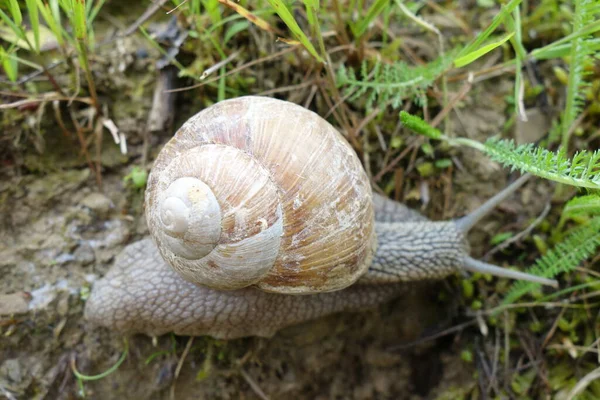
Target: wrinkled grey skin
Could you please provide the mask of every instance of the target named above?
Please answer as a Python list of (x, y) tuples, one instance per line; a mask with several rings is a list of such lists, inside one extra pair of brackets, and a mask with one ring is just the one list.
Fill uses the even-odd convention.
[(113, 266), (103, 279), (96, 282), (85, 307), (85, 317), (93, 323), (125, 333), (144, 333), (150, 335), (159, 335), (169, 332), (182, 335), (209, 335), (217, 338), (228, 339), (249, 336), (269, 337), (284, 327), (337, 312), (361, 310), (385, 302), (402, 293), (404, 287), (402, 282), (447, 276), (459, 269), (468, 251), (468, 246), (463, 235), (452, 222), (432, 222), (401, 204), (375, 194), (374, 203), (378, 246), (371, 268), (357, 283), (340, 291), (311, 295), (287, 295), (267, 293), (251, 288), (233, 291), (219, 291), (195, 285), (184, 280), (165, 263), (152, 240), (147, 238), (127, 246), (117, 257)]

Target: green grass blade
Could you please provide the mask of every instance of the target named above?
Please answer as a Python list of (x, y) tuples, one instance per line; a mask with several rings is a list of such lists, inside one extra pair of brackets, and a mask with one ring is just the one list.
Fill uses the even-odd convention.
[(282, 0), (267, 0), (271, 6), (283, 21), (290, 30), (294, 36), (309, 52), (316, 59), (320, 62), (324, 62), (323, 58), (318, 54), (315, 48), (295, 20), (293, 16), (286, 6)]
[(94, 6), (91, 10), (87, 17), (87, 21), (88, 27), (91, 27), (91, 25), (95, 19), (98, 13), (104, 4), (106, 0), (99, 0)]
[(201, 2), (200, 0), (190, 0), (189, 3), (189, 8), (191, 15), (198, 15), (200, 14), (200, 10)]
[[(156, 50), (157, 50), (165, 57), (170, 57), (162, 46), (153, 38), (148, 33), (141, 25), (138, 29), (139, 29), (142, 34)], [(170, 63), (174, 65), (181, 73), (185, 72), (185, 67), (178, 62), (176, 58), (173, 57), (169, 59)]]
[(85, 0), (71, 0), (72, 11), (71, 22), (74, 29), (76, 38), (81, 41), (85, 41), (87, 36), (86, 21), (86, 6)]
[(39, 54), (40, 48), (40, 35), (39, 14), (38, 9), (35, 0), (26, 0), (26, 4), (31, 25), (34, 36), (35, 52)]
[(458, 68), (463, 67), (471, 63), (490, 52), (496, 48), (502, 45), (507, 41), (513, 37), (515, 33), (511, 32), (499, 40), (484, 46), (478, 49), (468, 53), (463, 56), (457, 57), (454, 61), (454, 65)]
[(355, 24), (349, 24), (355, 38), (359, 38), (365, 33), (369, 26), (385, 9), (389, 4), (389, 0), (376, 0), (369, 8), (365, 16), (361, 18), (359, 22)]
[(242, 21), (238, 21), (230, 25), (227, 29), (224, 34), (223, 45), (226, 46), (230, 39), (238, 33), (247, 29), (250, 25), (250, 23), (246, 20)]
[(14, 59), (8, 56), (8, 52), (0, 45), (0, 63), (6, 74), (8, 78), (11, 82), (16, 82), (18, 75), (18, 62)]
[(123, 362), (127, 358), (129, 349), (129, 344), (127, 339), (124, 339), (124, 348), (122, 353), (120, 357), (114, 365), (109, 368), (105, 371), (99, 374), (90, 376), (89, 375), (85, 375), (79, 372), (76, 367), (74, 362), (71, 363), (72, 370), (74, 375), (79, 379), (83, 381), (91, 381), (98, 380), (102, 379), (116, 371)]
[(318, 0), (303, 0), (307, 14), (307, 17), (309, 24), (313, 30), (313, 34), (314, 32), (314, 28), (318, 22), (317, 15), (320, 5)]
[(222, 18), (221, 13), (219, 9), (219, 2), (216, 0), (204, 0), (203, 3), (205, 9), (207, 14), (208, 14), (211, 21), (211, 24), (216, 24), (220, 22)]
[(17, 37), (23, 40), (25, 40), (23, 33), (19, 26), (15, 24), (15, 23), (1, 8), (0, 11), (0, 19), (5, 22)]
[(41, 0), (36, 0), (36, 2), (38, 9), (42, 16), (44, 20), (52, 32), (58, 43), (61, 47), (64, 46), (64, 40), (62, 32), (62, 28), (60, 24), (60, 20), (57, 20), (52, 9), (52, 3), (55, 3), (55, 1), (51, 0), (50, 4), (46, 3), (45, 5)]
[(37, 64), (17, 56), (8, 51), (4, 53), (4, 57), (12, 60), (20, 64), (26, 65), (30, 67), (39, 71), (43, 71), (43, 67)]
[(486, 41), (496, 29), (504, 20), (508, 16), (513, 12), (516, 7), (520, 4), (522, 0), (511, 0), (508, 4), (504, 5), (501, 10), (494, 18), (488, 27), (481, 33), (468, 45), (463, 49), (459, 55), (460, 58), (466, 54), (472, 53), (475, 49), (480, 47), (482, 43)]
[(571, 42), (575, 39), (590, 35), (600, 31), (600, 20), (588, 24), (579, 30), (578, 30), (548, 45), (541, 48), (536, 49), (531, 52), (531, 57), (537, 58), (540, 53), (542, 54), (558, 46)]
[[(92, 8), (93, 0), (87, 0), (86, 4), (85, 5), (85, 13), (86, 17), (89, 16)], [(86, 0), (82, 0), (84, 1)]]
[(20, 27), (22, 23), (22, 14), (18, 3), (17, 0), (9, 0), (8, 3), (8, 7), (11, 15), (15, 25)]
[(522, 43), (522, 35), (521, 22), (520, 7), (516, 7), (513, 12), (513, 19), (509, 16), (506, 17), (506, 21), (510, 31), (514, 32), (515, 34), (510, 40), (516, 55), (515, 62), (515, 67), (514, 102), (514, 113), (519, 116), (521, 120), (527, 120), (526, 110), (524, 104), (524, 89), (525, 85), (522, 68), (523, 62), (526, 59), (527, 53)]

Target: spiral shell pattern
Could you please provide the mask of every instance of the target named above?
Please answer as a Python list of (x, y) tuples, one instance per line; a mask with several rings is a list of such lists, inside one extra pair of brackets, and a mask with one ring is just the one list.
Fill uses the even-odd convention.
[(217, 103), (190, 118), (160, 152), (152, 169), (146, 193), (146, 214), (150, 231), (164, 259), (188, 281), (218, 289), (235, 289), (252, 285), (269, 292), (305, 294), (343, 289), (356, 281), (370, 265), (376, 245), (371, 191), (368, 179), (355, 153), (346, 141), (331, 125), (314, 113), (292, 103), (268, 98), (248, 96)]

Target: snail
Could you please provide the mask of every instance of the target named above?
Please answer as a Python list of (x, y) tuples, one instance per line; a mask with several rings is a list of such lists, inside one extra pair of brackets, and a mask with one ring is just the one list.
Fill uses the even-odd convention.
[(401, 204), (374, 193), (357, 155), (339, 132), (317, 114), (293, 103), (264, 97), (249, 96), (219, 102), (190, 118), (160, 152), (152, 168), (145, 195), (145, 211), (151, 237), (128, 245), (118, 256), (105, 277), (95, 282), (85, 308), (85, 317), (93, 323), (126, 333), (204, 335), (225, 339), (249, 336), (271, 336), (284, 327), (335, 312), (364, 309), (389, 300), (401, 293), (404, 283), (417, 280), (442, 278), (464, 269), (557, 286), (555, 281), (486, 264), (470, 257), (466, 234), (484, 215), (523, 184), (529, 178), (524, 175), (469, 215), (457, 220), (433, 222)]

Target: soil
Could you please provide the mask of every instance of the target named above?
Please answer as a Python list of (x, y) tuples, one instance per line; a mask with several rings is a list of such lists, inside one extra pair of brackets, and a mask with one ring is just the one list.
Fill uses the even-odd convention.
[[(128, 156), (123, 156), (107, 134), (103, 144), (103, 185), (100, 191), (73, 144), (65, 146), (62, 134), (48, 115), (43, 154), (27, 148), (20, 155), (20, 168), (8, 168), (0, 184), (0, 310), (9, 310), (0, 317), (0, 397), (23, 399), (71, 399), (81, 397), (81, 388), (72, 372), (72, 361), (80, 372), (89, 375), (99, 374), (115, 363), (125, 349), (123, 335), (90, 326), (82, 317), (86, 296), (95, 280), (104, 275), (124, 246), (148, 234), (142, 210), (143, 192), (123, 179), (145, 155), (142, 128), (150, 110), (154, 77), (142, 74), (131, 80), (124, 80), (124, 69), (143, 71), (148, 64), (125, 53), (128, 57), (103, 58), (110, 80), (99, 74), (97, 83), (104, 93), (114, 93), (101, 100), (111, 104), (112, 118), (129, 139)], [(479, 384), (476, 363), (464, 359), (463, 348), (476, 344), (483, 347), (488, 340), (476, 324), (433, 340), (420, 340), (470, 319), (463, 301), (458, 277), (441, 282), (421, 282), (410, 294), (363, 313), (338, 314), (285, 329), (271, 339), (251, 338), (224, 342), (208, 338), (191, 338), (167, 335), (156, 338), (139, 335), (128, 338), (128, 359), (113, 373), (99, 380), (82, 382), (87, 399), (247, 399), (262, 398), (347, 399), (453, 399), (476, 392)], [(507, 172), (473, 150), (452, 150), (453, 157), (461, 166), (438, 178), (421, 180), (432, 197), (424, 207), (424, 196), (410, 196), (410, 186), (402, 192), (409, 204), (433, 219), (450, 218), (467, 213), (506, 185)], [(481, 140), (499, 131), (505, 122), (503, 100), (512, 90), (511, 82), (500, 79), (476, 87), (462, 108), (470, 111), (452, 115), (454, 125), (468, 136)], [(489, 238), (502, 229), (507, 218), (515, 224), (537, 215), (544, 205), (534, 199), (545, 198), (551, 189), (541, 182), (534, 182), (508, 201), (473, 232), (470, 237), (475, 257), (489, 251)], [(203, 101), (188, 101), (194, 94), (178, 98), (174, 127), (199, 110)], [(150, 161), (173, 131), (172, 127), (164, 132), (152, 134), (148, 143)]]
[[(102, 379), (83, 383), (88, 399), (168, 399), (174, 394), (177, 399), (208, 398), (259, 398), (261, 391), (270, 398), (372, 398), (421, 399), (470, 391), (476, 383), (473, 365), (461, 360), (461, 347), (479, 336), (475, 328), (466, 334), (429, 341), (399, 350), (395, 348), (449, 327), (464, 319), (455, 280), (423, 284), (411, 294), (368, 312), (336, 315), (286, 329), (271, 339), (254, 338), (224, 342), (203, 338), (197, 339), (185, 359), (178, 378), (174, 378), (175, 369), (189, 338), (168, 336), (153, 338), (140, 335), (130, 338), (128, 358), (116, 372)], [(141, 208), (142, 192), (130, 189), (123, 179), (131, 167), (126, 163), (103, 174), (103, 191), (99, 192), (88, 169), (75, 168), (43, 175), (28, 174), (3, 181), (1, 188), (3, 203), (0, 257), (0, 294), (16, 294), (29, 300), (27, 310), (2, 320), (2, 336), (0, 340), (0, 384), (19, 398), (69, 399), (77, 396), (78, 387), (71, 371), (70, 360), (76, 360), (78, 371), (91, 375), (107, 370), (119, 357), (124, 347), (121, 335), (102, 329), (90, 327), (82, 317), (85, 295), (95, 280), (107, 272), (116, 254), (127, 244), (148, 234)], [(475, 207), (504, 185), (504, 172), (470, 152), (456, 154), (466, 167), (454, 174), (451, 215), (459, 215)], [(501, 113), (481, 107), (469, 115), (467, 123), (474, 135), (480, 135), (502, 123)], [(483, 231), (493, 232), (502, 226), (501, 219), (492, 216), (471, 236), (475, 254), (480, 253), (490, 236)], [(514, 210), (524, 199), (531, 198), (535, 185), (525, 189), (522, 196), (504, 204), (504, 210)], [(424, 212), (439, 208), (432, 202)], [(530, 200), (531, 213), (536, 213), (536, 205)], [(147, 358), (159, 354), (148, 363)]]

